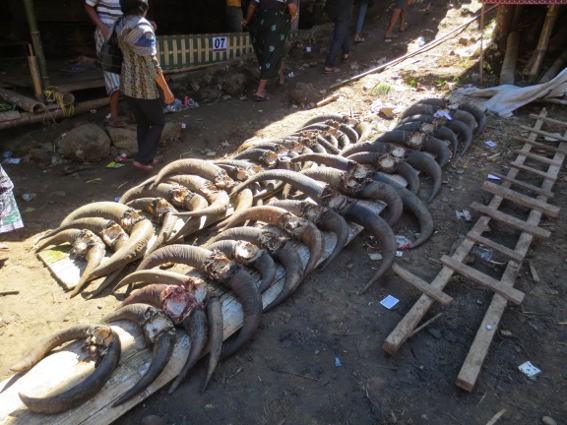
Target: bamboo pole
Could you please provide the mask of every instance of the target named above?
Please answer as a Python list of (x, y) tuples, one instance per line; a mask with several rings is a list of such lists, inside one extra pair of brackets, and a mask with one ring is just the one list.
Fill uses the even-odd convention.
[[(50, 111), (46, 111), (43, 113), (36, 114), (25, 112), (21, 114), (21, 118), (3, 122), (0, 122), (0, 130), (7, 128), (15, 127), (24, 124), (31, 124), (45, 121), (46, 120), (56, 120), (66, 118), (68, 118), (61, 109)], [(103, 97), (105, 98), (79, 103), (74, 108), (74, 113), (75, 115), (87, 112), (91, 110), (105, 106), (109, 103), (109, 97)]]
[(28, 61), (30, 73), (32, 80), (34, 91), (34, 96), (38, 101), (43, 102), (44, 100), (43, 92), (42, 88), (41, 77), (39, 70), (37, 58), (34, 54), (31, 44), (28, 44)]
[(37, 24), (33, 7), (33, 0), (24, 0), (24, 4), (30, 32), (32, 42), (35, 54), (37, 58), (39, 66), (39, 69), (43, 83), (43, 89), (50, 86), (45, 57), (41, 40), (40, 34), (37, 28)]
[(514, 84), (515, 75), (517, 58), (518, 58), (520, 41), (520, 34), (516, 31), (514, 31), (509, 34), (507, 42), (506, 50), (504, 59), (500, 75), (500, 84)]
[(545, 20), (536, 50), (534, 53), (534, 59), (530, 70), (528, 74), (531, 77), (535, 77), (539, 73), (543, 59), (547, 51), (553, 28), (558, 15), (559, 9), (558, 5), (552, 3), (548, 9)]
[(549, 68), (540, 80), (539, 83), (545, 83), (549, 81), (555, 77), (564, 67), (567, 62), (567, 49), (563, 51), (563, 52)]
[[(478, 19), (482, 15), (476, 15), (468, 21), (450, 31), (441, 37), (432, 41), (415, 51), (395, 59), (385, 64), (370, 69), (360, 74), (358, 74), (346, 80), (341, 81), (330, 86), (330, 89), (336, 88), (360, 79), (366, 76), (377, 72), (382, 71), (407, 59), (435, 47), (443, 42), (453, 34), (459, 32)], [(489, 12), (498, 6), (493, 6), (486, 11)]]

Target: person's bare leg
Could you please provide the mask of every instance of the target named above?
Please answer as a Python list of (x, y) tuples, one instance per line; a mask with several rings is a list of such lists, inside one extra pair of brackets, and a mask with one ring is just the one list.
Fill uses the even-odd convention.
[(256, 96), (261, 97), (265, 97), (266, 95), (266, 88), (268, 81), (267, 79), (262, 80), (262, 78), (259, 82), (258, 88), (257, 89), (255, 93)]
[(407, 28), (406, 17), (406, 8), (405, 6), (402, 10), (401, 8), (400, 17), (400, 32), (404, 32)]
[(284, 71), (285, 67), (284, 60), (282, 59), (279, 70), (278, 79), (278, 85), (280, 86), (284, 85), (285, 81), (285, 75)]
[(402, 12), (402, 9), (394, 9), (390, 22), (390, 23), (386, 32), (386, 38), (390, 38), (393, 37), (393, 30)]
[(110, 122), (115, 122), (119, 121), (118, 109), (120, 97), (120, 92), (119, 90), (115, 90), (115, 91), (111, 93), (109, 97), (110, 109)]

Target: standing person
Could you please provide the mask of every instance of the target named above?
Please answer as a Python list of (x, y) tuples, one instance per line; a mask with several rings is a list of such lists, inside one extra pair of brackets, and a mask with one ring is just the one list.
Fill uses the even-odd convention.
[[(14, 186), (11, 180), (0, 164), (0, 234), (12, 231), (23, 227), (23, 222), (12, 190)], [(0, 242), (0, 251), (9, 251), (10, 249), (8, 244)]]
[(145, 17), (149, 8), (148, 0), (120, 0), (120, 4), (124, 17), (117, 22), (116, 27), (119, 45), (123, 53), (123, 60), (121, 76), (121, 90), (137, 122), (137, 135), (138, 151), (134, 158), (133, 165), (141, 170), (152, 171), (158, 144), (165, 124), (165, 118), (163, 110), (160, 89), (163, 93), (166, 105), (174, 102), (174, 96), (167, 83), (157, 57), (156, 38), (153, 25)]
[(254, 16), (255, 28), (249, 32), (260, 67), (260, 80), (253, 97), (255, 101), (264, 101), (269, 99), (266, 88), (269, 79), (278, 77), (278, 85), (283, 85), (285, 81), (284, 66), (283, 60), (285, 56), (285, 43), (291, 27), (291, 21), (297, 19), (297, 11), (296, 0), (251, 0), (247, 10), (246, 18), (242, 22), (243, 26), (248, 26)]
[(365, 41), (361, 34), (364, 21), (366, 13), (368, 8), (373, 6), (374, 3), (373, 0), (355, 0), (355, 4), (358, 8), (356, 24), (355, 33), (354, 39), (355, 43), (361, 43)]
[(350, 58), (350, 51), (349, 28), (353, 7), (353, 0), (327, 0), (325, 7), (325, 11), (334, 23), (334, 30), (329, 50), (325, 60), (324, 73), (328, 74), (339, 72), (335, 65), (336, 58), (341, 50), (342, 54), (342, 62), (348, 62)]
[(229, 32), (242, 32), (243, 29), (242, 24), (243, 17), (242, 4), (241, 0), (226, 0), (226, 14)]
[[(119, 0), (85, 0), (85, 9), (92, 22), (97, 26), (94, 35), (97, 55), (103, 43), (110, 35), (111, 29), (117, 19), (122, 16)], [(110, 112), (110, 117), (107, 124), (114, 127), (126, 127), (127, 124), (118, 116), (118, 109), (120, 98), (120, 78), (118, 74), (103, 71), (107, 95), (109, 96)]]
[(391, 41), (392, 38), (398, 37), (398, 34), (393, 32), (398, 20), (400, 21), (400, 32), (405, 32), (407, 28), (406, 17), (406, 13), (407, 5), (412, 4), (414, 0), (396, 0), (396, 2), (390, 22), (387, 30), (385, 36), (385, 41)]

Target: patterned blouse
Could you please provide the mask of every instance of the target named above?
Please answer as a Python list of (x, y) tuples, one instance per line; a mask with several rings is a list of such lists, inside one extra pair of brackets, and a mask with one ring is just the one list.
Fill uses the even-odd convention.
[(160, 92), (155, 80), (163, 72), (160, 66), (157, 56), (156, 37), (151, 23), (141, 16), (134, 16), (130, 15), (123, 18), (117, 22), (116, 30), (118, 35), (119, 44), (124, 58), (122, 66), (121, 79), (121, 90), (124, 95), (138, 99), (156, 99), (160, 97)]

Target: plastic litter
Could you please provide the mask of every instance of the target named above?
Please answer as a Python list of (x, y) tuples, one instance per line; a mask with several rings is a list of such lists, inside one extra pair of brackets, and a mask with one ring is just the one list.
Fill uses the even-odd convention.
[(410, 240), (406, 237), (401, 235), (396, 235), (395, 238), (396, 238), (397, 248), (399, 250), (406, 250), (410, 248), (411, 244)]
[(472, 248), (471, 252), (478, 257), (486, 261), (490, 261), (492, 258), (493, 252), (494, 251), (488, 248), (476, 245)]
[(338, 367), (342, 366), (342, 363), (339, 357), (337, 355), (335, 358), (335, 366)]
[(387, 308), (388, 309), (392, 309), (399, 301), (398, 299), (390, 295), (389, 295), (384, 298), (384, 299), (380, 301), (380, 304)]
[(420, 47), (425, 45), (426, 43), (426, 41), (424, 37), (422, 36), (421, 35), (418, 39), (418, 44)]
[(485, 146), (486, 145), (491, 148), (493, 148), (497, 146), (497, 144), (493, 141), (491, 140), (489, 140), (485, 142)]
[(36, 194), (34, 193), (25, 193), (21, 195), (21, 197), (24, 201), (29, 202), (36, 198)]
[(530, 377), (530, 378), (535, 376), (540, 373), (541, 373), (541, 370), (536, 367), (529, 361), (528, 361), (518, 366), (521, 372), (522, 371), (526, 376)]
[(487, 177), (489, 178), (487, 179), (496, 180), (500, 180), (500, 177), (497, 176), (490, 173), (489, 173)]

